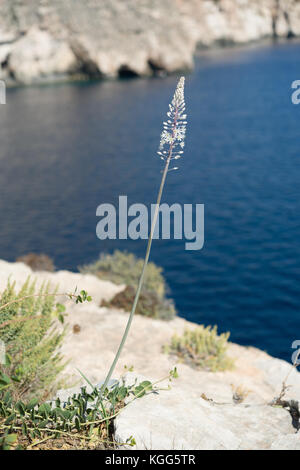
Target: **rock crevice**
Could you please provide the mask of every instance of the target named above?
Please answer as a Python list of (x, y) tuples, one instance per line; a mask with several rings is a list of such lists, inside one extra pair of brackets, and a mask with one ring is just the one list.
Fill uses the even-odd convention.
[(300, 36), (300, 3), (296, 0), (143, 0), (137, 2), (133, 0), (88, 0), (81, 2), (74, 0), (66, 0), (62, 2), (58, 0), (2, 0), (0, 10), (0, 78), (8, 80), (13, 78), (16, 83), (30, 83), (81, 76), (90, 77), (145, 76), (154, 74), (192, 68), (194, 55), (197, 49), (230, 44), (242, 44), (267, 38), (281, 37), (288, 38)]

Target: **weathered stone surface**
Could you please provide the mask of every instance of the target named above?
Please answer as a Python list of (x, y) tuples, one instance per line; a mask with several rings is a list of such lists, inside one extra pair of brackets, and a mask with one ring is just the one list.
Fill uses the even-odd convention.
[[(286, 410), (262, 404), (235, 405), (231, 401), (222, 403), (210, 402), (201, 398), (197, 385), (191, 386), (190, 393), (184, 392), (175, 383), (170, 391), (162, 391), (157, 394), (150, 394), (127, 405), (116, 419), (115, 424), (115, 437), (118, 443), (123, 443), (132, 435), (135, 439), (137, 449), (151, 449), (155, 450), (172, 449), (227, 450), (241, 450), (270, 449), (274, 442), (280, 442), (281, 438), (286, 437), (284, 444), (292, 447), (298, 444), (289, 414)], [(300, 442), (300, 435), (297, 436)]]
[(149, 0), (100, 0), (88, 0), (81, 2), (74, 0), (28, 0), (2, 0), (0, 8), (0, 47), (6, 46), (5, 59), (1, 60), (5, 52), (0, 53), (1, 75), (24, 83), (81, 73), (91, 76), (102, 76), (115, 77), (122, 74), (148, 75), (161, 70), (169, 72), (192, 67), (194, 54), (197, 47), (210, 47), (215, 45), (240, 44), (272, 37), (288, 37), (300, 35), (300, 3), (296, 0)]
[(296, 434), (288, 435), (279, 437), (279, 438), (274, 441), (271, 447), (271, 450), (300, 450), (300, 434), (299, 432)]
[(35, 27), (32, 27), (25, 36), (21, 37), (14, 45), (10, 53), (8, 70), (10, 74), (19, 82), (24, 83), (31, 83), (44, 77), (53, 77), (68, 73), (75, 68), (76, 59), (68, 44), (54, 39), (48, 32), (42, 31)]

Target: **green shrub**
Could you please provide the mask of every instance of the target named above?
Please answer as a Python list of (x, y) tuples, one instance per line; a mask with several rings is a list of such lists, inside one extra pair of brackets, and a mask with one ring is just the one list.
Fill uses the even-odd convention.
[(27, 296), (31, 297), (10, 305), (0, 310), (0, 339), (5, 344), (6, 352), (6, 362), (0, 366), (0, 394), (9, 389), (15, 399), (32, 397), (45, 398), (53, 392), (57, 376), (64, 367), (61, 356), (58, 351), (65, 333), (59, 333), (53, 325), (54, 315), (58, 313), (54, 309), (54, 296), (45, 295), (48, 291), (48, 287), (42, 286), (36, 296), (32, 297), (35, 293), (35, 284), (28, 279), (19, 292), (15, 292), (15, 285), (9, 282), (0, 299), (0, 307), (7, 303)]
[[(110, 302), (106, 302), (101, 304), (110, 307), (122, 308), (127, 311), (131, 310), (132, 305), (144, 261), (125, 251), (123, 252), (117, 250), (112, 254), (102, 254), (96, 262), (79, 268), (80, 272), (85, 273), (93, 274), (102, 279), (109, 280), (117, 284), (124, 284), (128, 287), (124, 291), (116, 295)], [(144, 282), (140, 299), (139, 300), (136, 313), (150, 317), (169, 320), (173, 318), (176, 312), (174, 304), (171, 299), (166, 298), (167, 287), (162, 272), (161, 268), (151, 262), (148, 263)]]
[(171, 339), (170, 345), (164, 346), (164, 353), (174, 354), (180, 359), (191, 366), (215, 372), (230, 369), (233, 367), (233, 360), (226, 355), (228, 347), (228, 339), (231, 333), (225, 333), (218, 335), (216, 326), (212, 328), (211, 326), (205, 327), (201, 325), (194, 329), (185, 329), (185, 330), (182, 336), (175, 334)]
[[(159, 298), (156, 293), (143, 289), (138, 302), (136, 310), (136, 313), (145, 316), (153, 318), (159, 318), (165, 320), (169, 320), (173, 318), (175, 313), (174, 306), (171, 300)], [(125, 310), (126, 311), (130, 311), (135, 297), (135, 289), (131, 286), (127, 286), (123, 291), (115, 295), (115, 297), (110, 301), (103, 301), (101, 306), (112, 307)]]
[(34, 271), (46, 271), (53, 272), (55, 271), (55, 267), (53, 261), (48, 255), (42, 254), (29, 253), (27, 254), (22, 256), (16, 259), (16, 262), (22, 262), (27, 265)]
[[(134, 254), (123, 251), (116, 250), (111, 254), (101, 254), (98, 260), (91, 264), (79, 267), (80, 272), (85, 273), (93, 274), (103, 279), (109, 280), (117, 284), (125, 284), (129, 286), (137, 287), (144, 260), (136, 258)], [(150, 291), (154, 291), (161, 296), (165, 295), (166, 291), (166, 287), (161, 268), (157, 266), (152, 262), (148, 262), (144, 284), (145, 288)]]

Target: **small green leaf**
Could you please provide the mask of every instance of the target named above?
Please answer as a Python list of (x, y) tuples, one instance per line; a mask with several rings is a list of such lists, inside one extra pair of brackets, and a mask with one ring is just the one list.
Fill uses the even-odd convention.
[(7, 385), (11, 383), (11, 381), (10, 377), (5, 374), (2, 372), (0, 372), (0, 385)]
[(32, 398), (28, 404), (27, 404), (26, 408), (29, 412), (30, 411), (38, 404), (38, 399), (34, 398), (33, 399)]
[(152, 389), (152, 383), (149, 381), (142, 381), (138, 386), (134, 388), (133, 392), (135, 396), (140, 397), (144, 396), (146, 392)]
[(15, 404), (16, 411), (17, 410), (20, 414), (21, 416), (25, 416), (25, 408), (24, 404), (20, 401)]
[(46, 416), (47, 418), (51, 411), (51, 408), (49, 404), (45, 403), (41, 405), (38, 410), (38, 413), (45, 416), (45, 418)]
[(137, 445), (136, 444), (136, 442), (134, 438), (132, 437), (134, 436), (130, 436), (126, 441), (127, 444), (131, 446)]
[(57, 312), (62, 313), (66, 311), (66, 307), (62, 304), (58, 303), (56, 305)]
[(6, 418), (5, 425), (9, 425), (10, 424), (14, 421), (16, 417), (16, 413), (12, 412), (14, 413), (11, 413), (7, 419)]
[(5, 359), (5, 366), (10, 366), (11, 364), (11, 356), (7, 353), (6, 352)]
[(11, 379), (15, 382), (20, 383), (21, 381), (19, 377), (15, 375), (11, 376)]
[(78, 432), (80, 432), (81, 428), (79, 419), (76, 415), (75, 420), (75, 426)]
[(27, 425), (25, 421), (23, 421), (22, 424), (22, 433), (27, 436), (28, 434), (28, 430)]
[(11, 393), (8, 391), (7, 391), (4, 396), (3, 398), (3, 402), (7, 405), (9, 405), (11, 403), (12, 399)]

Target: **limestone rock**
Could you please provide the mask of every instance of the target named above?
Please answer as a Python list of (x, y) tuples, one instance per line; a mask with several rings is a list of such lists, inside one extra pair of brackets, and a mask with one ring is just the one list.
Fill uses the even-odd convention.
[(236, 405), (231, 402), (223, 403), (209, 402), (202, 398), (196, 389), (190, 394), (183, 392), (175, 383), (171, 390), (157, 393), (151, 393), (128, 404), (115, 420), (115, 438), (117, 442), (124, 443), (132, 435), (136, 442), (136, 449), (167, 450), (173, 449), (180, 450), (244, 450), (267, 449), (277, 445), (295, 447), (299, 446), (291, 421), (291, 417), (287, 411), (281, 408), (276, 408), (266, 405), (244, 404)]
[(278, 37), (291, 37), (300, 35), (300, 3), (296, 0), (217, 0), (191, 0), (187, 1), (179, 0), (108, 0), (79, 2), (75, 0), (42, 0), (2, 0), (0, 10), (0, 75), (25, 83), (72, 75), (115, 77), (122, 75), (150, 75), (154, 73), (169, 72), (192, 67), (194, 55), (198, 46), (209, 47), (230, 44), (242, 44), (267, 38)]
[(274, 441), (271, 447), (271, 450), (300, 450), (300, 434), (298, 431), (298, 433), (290, 435), (282, 436)]
[(19, 83), (31, 83), (45, 77), (53, 77), (68, 73), (74, 68), (76, 60), (74, 55), (70, 48), (66, 43), (55, 40), (48, 32), (40, 30), (34, 27), (29, 30), (27, 34), (16, 42), (10, 54), (9, 63), (9, 71)]

